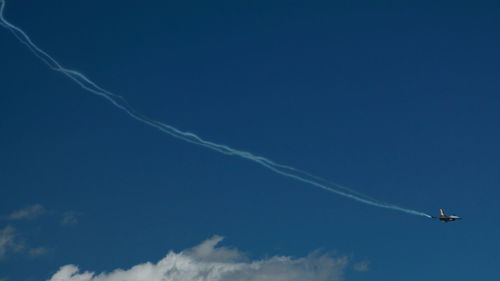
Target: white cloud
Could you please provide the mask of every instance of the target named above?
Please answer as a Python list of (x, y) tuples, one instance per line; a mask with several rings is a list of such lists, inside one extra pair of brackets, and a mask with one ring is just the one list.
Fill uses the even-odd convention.
[(35, 204), (16, 211), (6, 216), (4, 216), (4, 219), (11, 220), (34, 219), (42, 215), (46, 212), (45, 208), (41, 205), (39, 204)]
[(18, 241), (16, 233), (14, 228), (10, 226), (6, 226), (5, 228), (1, 229), (0, 230), (0, 260), (6, 258), (9, 253), (14, 253), (19, 252), (24, 249), (24, 245), (22, 242)]
[(215, 236), (195, 247), (178, 253), (172, 252), (156, 263), (146, 262), (125, 270), (117, 269), (109, 273), (103, 273), (97, 274), (89, 271), (81, 272), (76, 265), (68, 265), (61, 267), (57, 273), (53, 275), (49, 281), (181, 281), (306, 281), (337, 281), (342, 280), (343, 272), (347, 264), (347, 258), (343, 257), (335, 258), (329, 255), (323, 255), (316, 252), (301, 258), (295, 258), (284, 256), (276, 256), (260, 260), (250, 260), (238, 250), (225, 247), (216, 247), (223, 237)]

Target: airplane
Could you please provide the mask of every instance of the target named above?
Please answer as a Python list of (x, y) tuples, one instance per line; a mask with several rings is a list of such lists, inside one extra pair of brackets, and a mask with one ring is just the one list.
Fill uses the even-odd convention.
[(441, 208), (440, 210), (440, 216), (438, 217), (433, 217), (431, 218), (436, 218), (440, 220), (441, 221), (445, 222), (449, 222), (462, 219), (461, 217), (454, 215), (445, 215), (444, 211)]

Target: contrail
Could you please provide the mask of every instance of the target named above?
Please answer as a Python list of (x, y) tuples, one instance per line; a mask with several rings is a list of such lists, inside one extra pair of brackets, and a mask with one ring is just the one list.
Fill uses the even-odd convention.
[(150, 118), (133, 109), (124, 98), (101, 87), (83, 74), (75, 70), (65, 68), (57, 61), (46, 52), (36, 45), (26, 33), (20, 28), (7, 21), (4, 16), (5, 0), (0, 0), (0, 25), (9, 31), (37, 57), (53, 70), (59, 72), (67, 77), (88, 92), (99, 96), (105, 99), (117, 108), (122, 110), (132, 118), (178, 139), (213, 150), (226, 155), (237, 156), (256, 163), (270, 170), (275, 173), (322, 189), (351, 199), (365, 204), (377, 207), (394, 210), (414, 215), (423, 216), (431, 218), (431, 216), (426, 213), (402, 207), (375, 199), (344, 186), (335, 183), (321, 178), (309, 173), (293, 167), (277, 163), (267, 158), (253, 154), (249, 152), (232, 148), (226, 145), (206, 140), (191, 132), (180, 130), (168, 124)]

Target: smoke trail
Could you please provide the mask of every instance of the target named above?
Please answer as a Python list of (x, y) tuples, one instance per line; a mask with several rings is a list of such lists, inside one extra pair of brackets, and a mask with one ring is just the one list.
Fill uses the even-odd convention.
[(0, 25), (8, 30), (38, 58), (53, 70), (61, 73), (73, 81), (83, 89), (89, 92), (104, 98), (114, 106), (123, 111), (134, 119), (181, 140), (213, 150), (223, 154), (240, 157), (256, 163), (272, 171), (277, 174), (296, 180), (351, 199), (366, 204), (377, 207), (399, 211), (410, 214), (428, 217), (432, 217), (425, 213), (391, 204), (383, 202), (360, 193), (344, 186), (334, 183), (293, 167), (277, 163), (267, 158), (244, 151), (235, 149), (223, 144), (215, 143), (204, 139), (193, 133), (186, 131), (182, 131), (170, 125), (150, 118), (138, 112), (131, 107), (124, 98), (109, 91), (104, 89), (83, 74), (75, 70), (65, 68), (57, 61), (47, 53), (37, 46), (25, 32), (5, 19), (4, 14), (5, 4), (5, 0), (0, 0)]

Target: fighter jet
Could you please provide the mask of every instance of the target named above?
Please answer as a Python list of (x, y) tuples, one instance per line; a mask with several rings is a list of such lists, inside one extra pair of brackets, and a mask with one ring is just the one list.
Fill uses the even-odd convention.
[(461, 217), (455, 215), (451, 215), (447, 216), (441, 208), (440, 210), (440, 216), (438, 217), (432, 217), (439, 219), (441, 221), (445, 222), (449, 222), (462, 219)]

